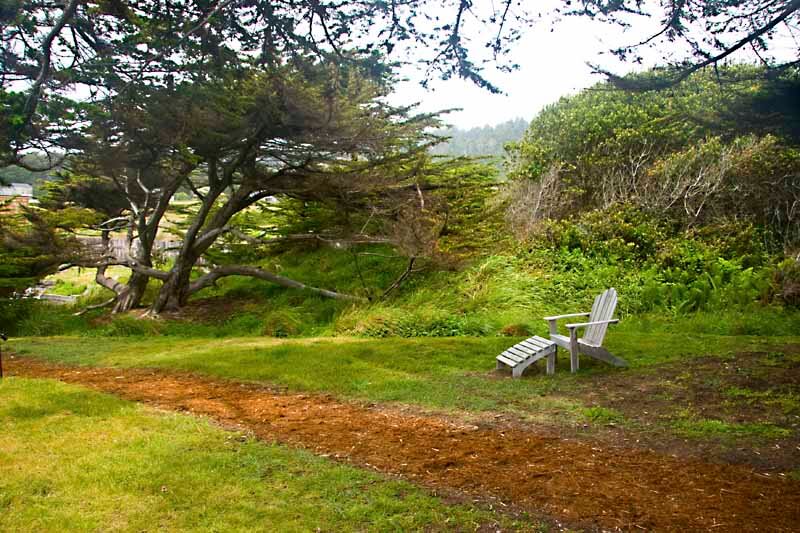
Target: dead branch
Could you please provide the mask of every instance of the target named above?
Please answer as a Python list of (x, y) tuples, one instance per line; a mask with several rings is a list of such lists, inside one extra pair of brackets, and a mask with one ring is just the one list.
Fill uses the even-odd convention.
[(415, 263), (417, 258), (413, 256), (409, 258), (409, 262), (405, 270), (384, 292), (381, 297), (381, 299), (385, 299), (388, 295), (391, 292), (400, 286), (414, 270), (413, 271), (413, 267)]
[(115, 296), (104, 302), (103, 303), (90, 305), (86, 307), (80, 311), (73, 313), (73, 316), (80, 316), (84, 314), (89, 311), (98, 309), (109, 306), (117, 301), (118, 297), (116, 294)]
[(192, 294), (204, 288), (214, 285), (218, 279), (225, 277), (237, 275), (251, 277), (268, 281), (284, 287), (306, 290), (325, 297), (342, 300), (357, 301), (367, 301), (367, 299), (362, 297), (337, 292), (310, 286), (300, 282), (268, 271), (260, 268), (240, 265), (229, 265), (216, 268), (189, 284), (188, 294)]

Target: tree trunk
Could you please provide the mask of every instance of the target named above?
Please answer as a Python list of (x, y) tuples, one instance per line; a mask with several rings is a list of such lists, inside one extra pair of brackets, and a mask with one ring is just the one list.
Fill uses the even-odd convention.
[(150, 313), (156, 315), (164, 311), (173, 311), (183, 307), (188, 299), (189, 294), (188, 290), (190, 281), (191, 272), (197, 258), (185, 258), (179, 257), (176, 262), (170, 273), (170, 277), (165, 281), (160, 290), (150, 309)]
[[(201, 208), (185, 234), (183, 243), (169, 277), (161, 288), (149, 312), (156, 315), (164, 311), (176, 310), (185, 305), (190, 294), (189, 288), (192, 269), (200, 258), (222, 232), (225, 225), (231, 217), (249, 204), (239, 204), (250, 194), (250, 189), (242, 187), (237, 190), (235, 194), (228, 198), (218, 211), (212, 216), (213, 220), (206, 226), (207, 218), (212, 212), (216, 200), (224, 190), (224, 186), (217, 185), (210, 190), (203, 200)], [(209, 177), (216, 176), (216, 169), (210, 171)]]
[[(112, 291), (117, 295), (111, 313), (119, 313), (128, 311), (139, 306), (144, 295), (151, 275), (131, 269), (131, 274), (127, 283), (122, 284), (106, 276), (106, 266), (100, 266), (97, 271), (95, 279), (98, 284)], [(152, 249), (152, 240), (141, 239), (133, 259), (137, 264), (149, 267), (152, 265), (151, 255)], [(101, 237), (105, 257), (111, 256), (110, 235), (109, 230), (104, 230)]]
[(125, 312), (140, 306), (142, 297), (144, 296), (149, 280), (149, 276), (133, 271), (124, 291), (118, 295), (117, 300), (112, 309), (112, 313), (118, 313)]

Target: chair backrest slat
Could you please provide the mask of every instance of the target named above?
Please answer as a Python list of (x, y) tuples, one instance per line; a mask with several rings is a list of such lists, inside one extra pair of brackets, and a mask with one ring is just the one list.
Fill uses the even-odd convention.
[[(617, 302), (617, 294), (614, 288), (610, 288), (596, 298), (589, 319), (590, 322), (612, 319)], [(587, 327), (583, 340), (591, 344), (598, 346), (602, 344), (607, 328), (608, 324), (601, 324)]]

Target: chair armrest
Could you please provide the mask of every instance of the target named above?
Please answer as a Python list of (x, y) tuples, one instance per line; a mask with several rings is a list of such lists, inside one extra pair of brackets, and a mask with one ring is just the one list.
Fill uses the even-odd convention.
[(589, 311), (584, 313), (579, 313), (560, 315), (556, 316), (544, 317), (543, 319), (547, 321), (557, 320), (559, 319), (576, 317), (583, 316), (588, 316), (590, 315)]
[(577, 328), (603, 324), (615, 324), (619, 322), (619, 319), (612, 319), (608, 320), (596, 321), (582, 323), (578, 323), (566, 324), (566, 327), (571, 330)]

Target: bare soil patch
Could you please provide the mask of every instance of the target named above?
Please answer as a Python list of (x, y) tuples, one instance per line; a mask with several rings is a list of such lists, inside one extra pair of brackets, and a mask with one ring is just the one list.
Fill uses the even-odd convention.
[(681, 531), (800, 531), (800, 482), (767, 477), (740, 466), (709, 463), (645, 451), (544, 436), (517, 428), (499, 428), (468, 426), (432, 416), (419, 416), (382, 407), (343, 402), (322, 395), (292, 394), (261, 386), (160, 371), (106, 368), (81, 368), (55, 365), (17, 356), (7, 362), (11, 375), (60, 379), (174, 410), (189, 411), (212, 417), (224, 424), (248, 430), (263, 439), (303, 447), (319, 454), (402, 477), (427, 486), (473, 498), (498, 498), (503, 504), (562, 520), (574, 526), (598, 529)]
[(194, 300), (187, 305), (176, 311), (168, 311), (162, 314), (165, 318), (182, 321), (206, 323), (221, 323), (244, 310), (248, 307), (258, 303), (258, 301), (253, 299), (222, 297), (214, 297)]
[[(790, 345), (774, 351), (741, 353), (726, 357), (705, 357), (652, 367), (646, 371), (607, 374), (583, 381), (565, 396), (579, 400), (587, 406), (598, 406), (617, 410), (628, 420), (623, 431), (618, 428), (608, 427), (601, 431), (603, 440), (624, 439), (663, 453), (719, 462), (746, 464), (763, 473), (785, 473), (800, 468), (800, 345)], [(781, 438), (765, 438), (761, 436), (709, 434), (694, 438), (681, 438), (671, 426), (682, 420), (718, 420), (732, 426), (768, 424), (788, 431), (791, 435)]]

